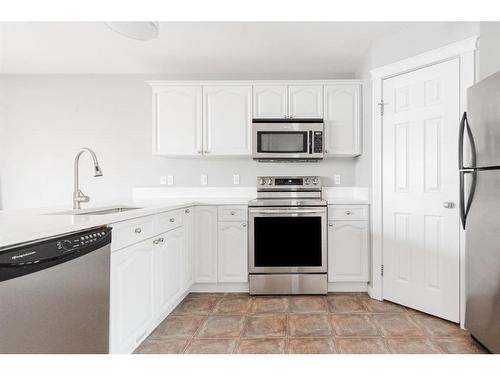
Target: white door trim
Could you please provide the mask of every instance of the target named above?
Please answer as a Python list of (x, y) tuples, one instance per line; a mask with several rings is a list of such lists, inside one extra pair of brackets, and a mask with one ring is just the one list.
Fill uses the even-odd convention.
[[(373, 152), (372, 171), (372, 226), (371, 230), (372, 236), (372, 282), (367, 291), (371, 297), (379, 300), (383, 300), (383, 292), (381, 271), (383, 247), (382, 234), (382, 216), (383, 212), (382, 189), (382, 120), (379, 104), (382, 98), (382, 88), (383, 80), (398, 75), (456, 58), (460, 59), (460, 112), (464, 111), (466, 107), (466, 89), (475, 83), (475, 53), (478, 37), (474, 36), (461, 41), (402, 60), (388, 65), (371, 70), (372, 88), (372, 148)], [(464, 272), (465, 268), (464, 255), (464, 233), (461, 229), (460, 242), (460, 322), (463, 326), (465, 310)]]

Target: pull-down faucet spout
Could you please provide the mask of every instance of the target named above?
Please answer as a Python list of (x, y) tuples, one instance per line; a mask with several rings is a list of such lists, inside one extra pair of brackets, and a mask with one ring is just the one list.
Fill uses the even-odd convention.
[(94, 152), (89, 148), (81, 148), (76, 154), (74, 158), (73, 167), (74, 165), (73, 174), (74, 187), (73, 196), (73, 209), (81, 209), (81, 202), (90, 202), (90, 197), (83, 194), (79, 187), (79, 160), (81, 155), (86, 152), (89, 153), (92, 158), (93, 162), (93, 173), (94, 177), (98, 177), (102, 176), (102, 171), (100, 167), (96, 156)]

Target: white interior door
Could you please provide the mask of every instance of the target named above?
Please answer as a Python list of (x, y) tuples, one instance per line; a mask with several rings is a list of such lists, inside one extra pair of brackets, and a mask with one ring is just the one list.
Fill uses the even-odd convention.
[[(459, 86), (459, 60), (455, 59), (383, 80), (383, 97), (385, 104), (383, 119), (383, 298), (456, 322), (459, 321), (459, 216), (457, 205), (459, 194), (457, 163), (458, 158)], [(450, 202), (450, 208), (446, 208), (446, 202)]]

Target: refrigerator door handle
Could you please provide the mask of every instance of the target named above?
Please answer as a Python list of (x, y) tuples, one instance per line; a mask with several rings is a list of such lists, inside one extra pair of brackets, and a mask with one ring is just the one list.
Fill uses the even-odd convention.
[[(460, 215), (463, 229), (465, 230), (467, 216), (471, 207), (471, 206), (475, 192), (477, 181), (477, 170), (472, 170), (470, 171), (461, 171), (460, 174)], [(467, 198), (467, 202), (465, 202), (465, 175), (470, 173), (472, 176), (472, 180), (471, 182), (469, 194)]]
[[(458, 150), (459, 158), (459, 170), (463, 170), (469, 168), (475, 168), (476, 164), (477, 156), (475, 143), (474, 139), (468, 120), (466, 111), (464, 112), (460, 123), (459, 130), (459, 146)], [(471, 167), (464, 167), (464, 151), (463, 147), (464, 139), (465, 132), (467, 132), (467, 137), (469, 142), (471, 153)]]

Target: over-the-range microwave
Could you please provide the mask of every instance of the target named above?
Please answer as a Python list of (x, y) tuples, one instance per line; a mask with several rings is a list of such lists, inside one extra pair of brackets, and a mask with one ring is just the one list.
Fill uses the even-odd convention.
[(254, 119), (252, 125), (252, 139), (253, 159), (260, 161), (318, 161), (323, 159), (324, 153), (324, 149), (323, 145), (324, 139), (324, 124), (322, 119)]

